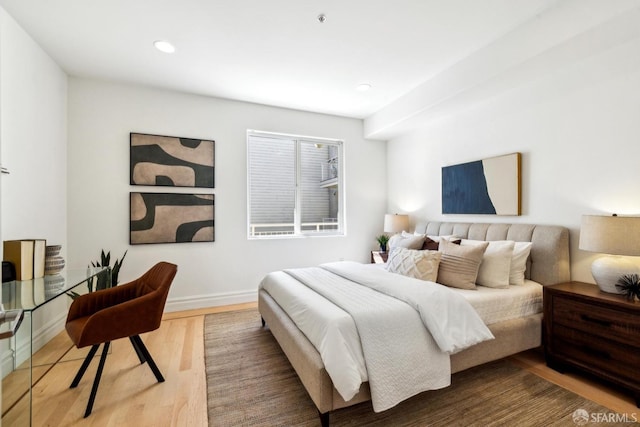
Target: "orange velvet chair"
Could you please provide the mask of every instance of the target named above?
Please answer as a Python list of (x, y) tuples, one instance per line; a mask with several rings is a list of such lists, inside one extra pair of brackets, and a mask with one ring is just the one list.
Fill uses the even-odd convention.
[(91, 414), (97, 391), (111, 341), (121, 338), (129, 338), (141, 364), (147, 362), (158, 382), (163, 382), (164, 378), (141, 339), (139, 335), (159, 328), (170, 286), (177, 272), (177, 266), (166, 262), (159, 262), (139, 278), (129, 283), (83, 295), (74, 300), (69, 310), (66, 323), (66, 331), (73, 342), (78, 348), (92, 346), (70, 387), (76, 388), (100, 345), (104, 343), (103, 349), (84, 417)]

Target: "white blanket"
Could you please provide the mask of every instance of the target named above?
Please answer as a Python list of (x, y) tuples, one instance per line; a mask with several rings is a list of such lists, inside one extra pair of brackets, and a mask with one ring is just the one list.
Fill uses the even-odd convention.
[(352, 262), (338, 262), (321, 265), (326, 269), (345, 278), (403, 301), (411, 306), (419, 313), (422, 320), (442, 351), (453, 354), (478, 343), (495, 338), (470, 303), (461, 295), (457, 294), (447, 287), (432, 282), (424, 281), (392, 273), (375, 271), (363, 264)]
[[(382, 271), (374, 272), (362, 264), (343, 262), (312, 268), (288, 270), (286, 272), (349, 313), (356, 324), (361, 342), (369, 380), (374, 410), (379, 413), (420, 392), (445, 387), (450, 384), (450, 366), (448, 353), (452, 353), (493, 337), (472, 307), (460, 296), (437, 284), (407, 278)], [(340, 390), (341, 378), (333, 378), (341, 370), (330, 367), (333, 357), (325, 358), (326, 343), (320, 343), (319, 351), (336, 388), (345, 400), (349, 400), (354, 394), (352, 386), (349, 390)]]

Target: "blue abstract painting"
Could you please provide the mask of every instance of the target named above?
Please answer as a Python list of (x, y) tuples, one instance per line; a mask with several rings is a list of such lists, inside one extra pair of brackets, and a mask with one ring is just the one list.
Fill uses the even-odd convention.
[(520, 179), (520, 168), (521, 160), (520, 152), (451, 166), (442, 167), (442, 214), (482, 214), (505, 215), (521, 215)]

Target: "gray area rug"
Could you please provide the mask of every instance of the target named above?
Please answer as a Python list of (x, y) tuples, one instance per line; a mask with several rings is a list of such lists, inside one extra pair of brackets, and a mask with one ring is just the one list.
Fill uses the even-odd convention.
[[(589, 422), (590, 414), (607, 414), (611, 411), (503, 360), (470, 369), (454, 375), (451, 386), (443, 390), (424, 392), (383, 413), (374, 413), (369, 402), (332, 412), (329, 418), (332, 426), (560, 426), (595, 425)], [(318, 412), (299, 379), (267, 327), (263, 329), (257, 309), (206, 315), (205, 322), (205, 350), (208, 402), (209, 426), (320, 426)], [(574, 419), (574, 414), (587, 414), (588, 420)], [(617, 422), (605, 425), (634, 425)]]

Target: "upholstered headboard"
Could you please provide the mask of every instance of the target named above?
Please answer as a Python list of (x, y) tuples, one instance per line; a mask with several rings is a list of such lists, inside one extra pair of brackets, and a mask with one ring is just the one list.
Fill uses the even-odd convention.
[(547, 225), (515, 224), (483, 223), (433, 222), (418, 222), (415, 229), (417, 233), (432, 235), (454, 235), (461, 238), (490, 241), (499, 240), (507, 240), (532, 242), (532, 246), (529, 261), (527, 265), (526, 277), (543, 285), (549, 285), (569, 281), (570, 277), (569, 232), (566, 227)]

